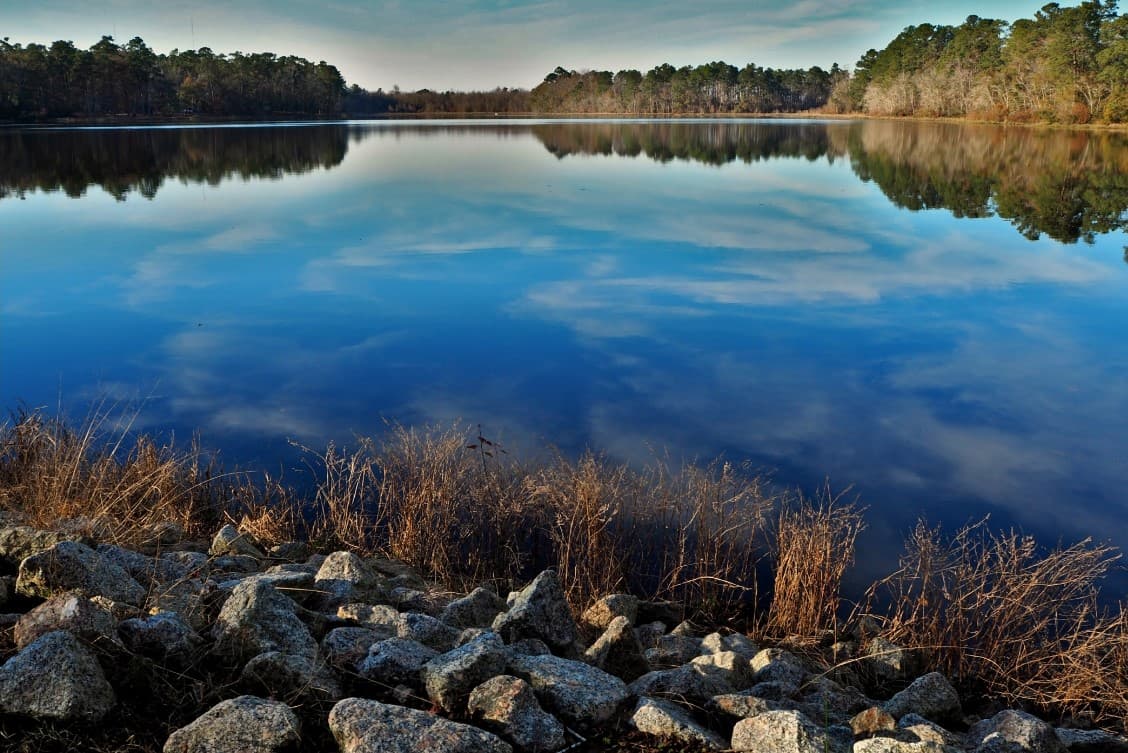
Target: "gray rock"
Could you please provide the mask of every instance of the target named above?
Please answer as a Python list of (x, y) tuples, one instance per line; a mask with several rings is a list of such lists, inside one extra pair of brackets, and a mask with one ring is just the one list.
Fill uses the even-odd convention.
[(398, 625), (398, 637), (406, 638), (417, 641), (432, 648), (441, 653), (451, 650), (458, 644), (459, 632), (436, 618), (426, 614), (411, 612), (402, 615)]
[(533, 656), (542, 655), (549, 655), (552, 653), (550, 648), (544, 642), (539, 639), (533, 638), (526, 638), (514, 642), (510, 644), (510, 649), (515, 653)]
[(793, 683), (777, 681), (756, 682), (747, 692), (751, 695), (773, 701), (783, 701), (795, 698), (799, 695), (799, 686)]
[(759, 753), (851, 753), (852, 735), (847, 727), (845, 737), (828, 728), (815, 724), (798, 711), (769, 711), (762, 714), (738, 721), (733, 730), (731, 746), (734, 751), (755, 751)]
[(645, 658), (651, 666), (659, 668), (667, 668), (680, 666), (689, 662), (701, 654), (701, 640), (692, 636), (670, 634), (657, 637), (652, 648), (645, 650)]
[(704, 631), (700, 625), (690, 620), (683, 620), (670, 631), (670, 635), (695, 638), (700, 640), (704, 635)]
[(235, 554), (217, 556), (209, 561), (211, 571), (218, 576), (223, 573), (234, 574), (257, 574), (261, 568), (261, 563), (259, 559), (251, 555)]
[(143, 525), (138, 533), (138, 550), (147, 554), (151, 554), (178, 544), (184, 540), (185, 533), (181, 525), (172, 521), (160, 521)]
[(601, 723), (611, 718), (628, 696), (627, 686), (619, 678), (583, 663), (554, 656), (530, 656), (517, 654), (510, 657), (509, 672), (529, 683), (540, 702), (551, 712), (569, 722), (584, 726)]
[(373, 603), (383, 600), (386, 595), (382, 586), (380, 576), (363, 560), (351, 552), (339, 551), (327, 556), (316, 573), (314, 587), (319, 593), (319, 598), (315, 600), (321, 609), (329, 609), (338, 605), (350, 602)]
[(728, 673), (710, 664), (688, 664), (671, 669), (653, 671), (642, 676), (631, 683), (630, 690), (632, 694), (639, 696), (685, 700), (700, 705), (705, 705), (715, 696), (733, 694), (736, 690), (729, 681)]
[(108, 649), (113, 645), (120, 645), (117, 634), (117, 621), (108, 609), (86, 598), (78, 591), (55, 595), (22, 616), (15, 626), (13, 635), (16, 648), (22, 649), (45, 634), (58, 630), (66, 630), (92, 646)]
[(204, 644), (200, 635), (176, 613), (162, 612), (148, 617), (128, 619), (118, 625), (118, 634), (130, 650), (164, 664), (170, 663), (179, 666), (187, 665)]
[(520, 591), (508, 611), (498, 616), (492, 627), (508, 644), (526, 637), (542, 639), (554, 652), (571, 655), (577, 636), (576, 625), (568, 607), (562, 587), (555, 572), (550, 569), (539, 574), (525, 589)]
[(966, 742), (968, 748), (983, 752), (1000, 753), (1063, 753), (1066, 749), (1058, 737), (1053, 727), (1041, 720), (1025, 712), (1014, 710), (1004, 710), (990, 718), (976, 723), (969, 728)]
[(864, 660), (860, 665), (879, 685), (904, 683), (918, 676), (921, 665), (919, 652), (896, 645), (881, 637), (875, 637), (866, 644), (864, 650)]
[[(964, 748), (964, 736), (948, 730), (916, 714), (909, 713), (897, 720), (897, 729), (906, 735), (912, 735), (910, 742), (915, 741), (929, 742), (950, 747)], [(1127, 750), (1120, 753), (1128, 753)]]
[(490, 678), (501, 674), (505, 669), (508, 658), (508, 652), (504, 644), (496, 634), (488, 633), (460, 647), (431, 659), (422, 669), (422, 678), (429, 698), (446, 712), (461, 712), (471, 691), (476, 687)]
[(929, 741), (905, 741), (890, 737), (874, 737), (856, 742), (853, 747), (854, 753), (962, 753), (961, 749)]
[(896, 694), (881, 707), (896, 719), (910, 712), (937, 722), (957, 718), (960, 713), (960, 699), (957, 692), (943, 675), (934, 671), (916, 679), (907, 687)]
[(192, 573), (206, 569), (210, 563), (210, 559), (207, 554), (200, 552), (186, 550), (180, 551), (165, 552), (158, 556), (160, 559), (168, 561), (187, 568), (191, 574)]
[(269, 557), (274, 560), (299, 561), (306, 559), (311, 553), (309, 544), (302, 542), (287, 542), (275, 545), (266, 550)]
[(387, 594), (387, 601), (402, 611), (418, 612), (429, 614), (435, 611), (435, 604), (428, 593), (421, 590), (403, 587), (391, 587)]
[(740, 719), (747, 718), (773, 710), (781, 710), (779, 703), (754, 696), (746, 692), (718, 695), (713, 697), (708, 705), (709, 709)]
[(805, 683), (802, 689), (804, 694), (797, 705), (798, 710), (803, 711), (809, 718), (824, 721), (832, 721), (837, 724), (849, 725), (850, 717), (878, 704), (856, 688), (842, 685), (825, 676), (816, 676)]
[(379, 557), (371, 557), (364, 561), (374, 572), (389, 579), (390, 587), (396, 586), (427, 590), (427, 585), (425, 581), (414, 568), (399, 559)]
[(301, 740), (299, 720), (292, 710), (283, 703), (245, 695), (218, 704), (186, 726), (172, 732), (163, 749), (163, 753), (280, 753), (297, 750)]
[(182, 564), (167, 559), (151, 557), (110, 544), (99, 544), (96, 551), (103, 559), (117, 565), (127, 572), (147, 590), (188, 577), (190, 569)]
[(775, 648), (759, 651), (750, 661), (751, 668), (755, 674), (756, 683), (771, 682), (780, 682), (800, 687), (810, 673), (798, 658), (786, 650)]
[(213, 620), (214, 612), (213, 607), (218, 603), (214, 583), (193, 579), (179, 581), (154, 589), (149, 594), (144, 605), (146, 612), (170, 612), (175, 613), (197, 632), (203, 631)]
[(355, 621), (359, 626), (381, 634), (385, 638), (399, 636), (401, 630), (402, 616), (396, 608), (386, 605), (375, 605), (360, 603), (346, 603), (337, 607), (337, 617), (342, 619)]
[(499, 675), (474, 688), (469, 697), (468, 710), (475, 718), (513, 744), (519, 750), (531, 753), (550, 753), (564, 747), (566, 743), (565, 730), (558, 720), (541, 708), (531, 687), (525, 681), (513, 676)]
[(635, 628), (635, 632), (638, 639), (644, 650), (656, 647), (660, 638), (666, 634), (667, 627), (665, 623), (659, 622), (649, 622)]
[(215, 534), (208, 553), (214, 557), (241, 555), (252, 557), (258, 560), (264, 559), (265, 555), (253, 542), (250, 536), (241, 533), (232, 525), (228, 524), (224, 526)]
[(240, 681), (246, 688), (254, 693), (274, 698), (281, 698), (296, 705), (308, 706), (312, 703), (331, 703), (343, 699), (342, 687), (331, 671), (323, 663), (305, 656), (298, 656), (276, 652), (267, 652), (251, 659), (245, 666), (241, 674)]
[(241, 576), (219, 582), (217, 588), (221, 591), (232, 591), (236, 585), (253, 579), (267, 583), (299, 604), (305, 603), (313, 598), (315, 594), (313, 573), (303, 571), (293, 571), (287, 570), (275, 571), (272, 567), (271, 571)]
[(348, 698), (335, 705), (329, 715), (329, 727), (342, 753), (417, 753), (421, 751), (432, 753), (512, 753), (512, 747), (489, 732), (443, 719), (420, 711), (359, 698)]
[(252, 580), (236, 586), (222, 608), (214, 626), (215, 650), (221, 656), (244, 659), (272, 651), (316, 658), (318, 646), (309, 630), (295, 612), (296, 606), (293, 601), (278, 592), (269, 584), (261, 581)]
[(415, 641), (402, 638), (390, 638), (377, 642), (371, 646), (367, 655), (357, 666), (358, 674), (367, 679), (387, 685), (406, 683), (414, 686), (419, 684), (421, 671), (424, 665), (439, 654), (436, 651)]
[(716, 653), (697, 657), (689, 663), (695, 667), (710, 668), (706, 671), (714, 671), (724, 676), (730, 686), (735, 690), (739, 691), (747, 689), (753, 685), (753, 673), (751, 669), (749, 660), (732, 651), (723, 651)]
[(340, 669), (355, 671), (359, 663), (368, 655), (369, 649), (372, 645), (391, 636), (378, 631), (356, 627), (342, 627), (330, 630), (320, 644), (322, 655), (329, 664)]
[(640, 624), (656, 622), (661, 622), (667, 625), (676, 625), (684, 620), (685, 609), (679, 604), (674, 602), (666, 601), (639, 600), (636, 624)]
[(507, 609), (505, 602), (493, 591), (484, 587), (478, 587), (469, 594), (458, 599), (453, 600), (445, 607), (440, 615), (441, 620), (452, 627), (459, 629), (475, 627), (485, 628), (491, 626), (498, 615)]
[(749, 660), (756, 656), (761, 649), (755, 642), (743, 634), (735, 633), (724, 635), (714, 632), (701, 639), (700, 646), (700, 654), (714, 654), (729, 651), (736, 653)]
[(601, 598), (587, 608), (581, 616), (580, 621), (588, 627), (594, 630), (605, 630), (618, 617), (625, 617), (629, 626), (633, 627), (637, 617), (639, 601), (636, 597), (626, 594), (611, 594)]
[(95, 656), (69, 632), (57, 631), (41, 636), (0, 667), (0, 710), (6, 713), (28, 716), (36, 719), (69, 722), (98, 723), (116, 704), (115, 695)]
[(1072, 753), (1128, 753), (1128, 738), (1116, 735), (1108, 731), (1096, 729), (1090, 730), (1084, 730), (1068, 728), (1057, 728), (1055, 732), (1061, 743)]
[(77, 541), (86, 545), (93, 544), (89, 538), (80, 534), (41, 530), (26, 526), (0, 526), (0, 560), (15, 567), (26, 558), (43, 552), (64, 541)]
[(133, 605), (142, 605), (146, 594), (145, 589), (122, 568), (104, 559), (93, 550), (82, 543), (63, 541), (44, 551), (28, 557), (21, 562), (17, 582), (17, 589), (21, 594), (46, 598), (71, 590), (80, 590), (86, 597), (100, 596)]
[(583, 660), (588, 663), (620, 678), (629, 683), (651, 670), (643, 654), (642, 648), (627, 616), (617, 616), (612, 620), (603, 633), (584, 653)]
[(724, 750), (728, 748), (727, 742), (718, 734), (695, 721), (685, 710), (672, 702), (644, 697), (639, 699), (630, 720), (630, 724), (641, 732), (664, 739), (688, 743), (711, 750)]

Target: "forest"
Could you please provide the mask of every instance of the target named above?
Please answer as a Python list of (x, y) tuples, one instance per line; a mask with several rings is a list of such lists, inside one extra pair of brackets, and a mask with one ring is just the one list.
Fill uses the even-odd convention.
[(266, 52), (218, 54), (207, 48), (157, 54), (138, 37), (121, 46), (108, 36), (84, 51), (68, 41), (26, 45), (0, 40), (0, 121), (113, 116), (199, 116), (206, 117), (459, 115), (572, 114), (654, 115), (816, 112), (889, 116), (953, 117), (1002, 122), (1128, 123), (1128, 14), (1118, 15), (1116, 0), (1085, 0), (1076, 6), (1045, 5), (1030, 17), (1011, 22), (971, 15), (959, 26), (923, 24), (906, 27), (883, 50), (868, 49), (851, 71), (843, 68), (773, 69), (750, 63), (741, 68), (721, 61), (678, 67), (665, 63), (647, 70), (571, 70), (560, 65), (531, 90), (503, 88), (480, 92), (369, 90), (347, 83), (334, 65)]

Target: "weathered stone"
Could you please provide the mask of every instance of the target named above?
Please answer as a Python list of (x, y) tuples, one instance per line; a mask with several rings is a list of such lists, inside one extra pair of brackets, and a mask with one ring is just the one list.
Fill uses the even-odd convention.
[(544, 642), (539, 639), (533, 638), (526, 638), (514, 642), (509, 645), (512, 652), (531, 656), (548, 655), (552, 653), (550, 648)]
[(100, 721), (115, 705), (115, 695), (96, 658), (75, 636), (65, 631), (55, 631), (41, 636), (0, 667), (0, 710), (6, 713), (23, 715), (37, 719), (92, 723)]
[(482, 636), (487, 634), (496, 635), (493, 631), (487, 628), (465, 628), (459, 632), (456, 647), (465, 645)]
[(754, 696), (746, 691), (739, 693), (733, 693), (714, 696), (708, 704), (708, 708), (740, 719), (747, 718), (773, 710), (780, 710), (779, 703)]
[(82, 543), (63, 541), (46, 550), (28, 557), (21, 562), (17, 582), (17, 590), (22, 594), (47, 598), (57, 594), (73, 590), (81, 591), (87, 597), (104, 596), (110, 599), (139, 606), (145, 598), (145, 589), (122, 568), (104, 559), (93, 550)]
[(506, 610), (506, 603), (495, 593), (486, 587), (478, 587), (469, 594), (452, 601), (445, 607), (440, 615), (441, 620), (452, 627), (460, 629), (465, 628), (478, 627), (485, 628), (491, 626), (498, 615)]
[(773, 701), (781, 701), (793, 699), (799, 695), (799, 686), (793, 683), (778, 681), (767, 681), (757, 683), (747, 691), (751, 695)]
[(232, 591), (236, 585), (253, 579), (270, 585), (299, 604), (312, 600), (316, 592), (314, 588), (314, 577), (312, 573), (300, 570), (296, 571), (282, 570), (284, 571), (271, 571), (241, 576), (219, 582), (217, 588), (221, 591)]
[(210, 560), (210, 568), (217, 578), (223, 573), (234, 574), (257, 574), (261, 568), (261, 563), (259, 559), (251, 555), (235, 554), (217, 556)]
[(731, 748), (735, 751), (755, 751), (759, 753), (851, 753), (852, 736), (847, 727), (845, 739), (830, 729), (815, 724), (798, 711), (770, 711), (738, 722), (732, 733)]
[(605, 630), (618, 617), (625, 617), (629, 626), (633, 627), (637, 617), (639, 601), (636, 597), (626, 594), (611, 594), (601, 598), (586, 609), (581, 616), (580, 621), (588, 627), (594, 630)]
[(100, 544), (96, 550), (103, 559), (117, 565), (127, 572), (139, 583), (148, 590), (166, 583), (171, 583), (187, 577), (190, 571), (186, 566), (170, 560), (151, 557), (110, 544)]
[(340, 748), (341, 753), (417, 753), (422, 750), (431, 753), (512, 753), (512, 747), (489, 732), (434, 716), (421, 711), (359, 698), (348, 698), (335, 705), (329, 715), (329, 727)]
[(394, 608), (387, 605), (374, 605), (359, 603), (348, 603), (338, 606), (336, 614), (339, 618), (355, 621), (359, 626), (376, 632), (385, 637), (397, 637), (401, 631), (402, 615)]
[(286, 704), (245, 695), (218, 704), (186, 726), (172, 732), (163, 749), (163, 753), (280, 753), (297, 750), (301, 740), (299, 719)]
[(562, 587), (555, 572), (548, 569), (537, 576), (525, 589), (521, 590), (508, 611), (498, 616), (493, 625), (494, 629), (508, 644), (523, 638), (539, 638), (557, 653), (572, 654), (577, 636), (576, 626), (568, 607)]
[(797, 709), (804, 712), (809, 718), (848, 726), (851, 717), (877, 704), (856, 688), (843, 686), (828, 677), (816, 676), (807, 681), (802, 687), (803, 695), (797, 705)]
[(1086, 730), (1067, 728), (1057, 728), (1055, 732), (1061, 743), (1072, 753), (1128, 753), (1128, 738), (1100, 729)]
[(222, 656), (246, 659), (265, 652), (275, 651), (314, 658), (317, 653), (317, 644), (309, 630), (296, 614), (294, 602), (278, 592), (268, 583), (252, 580), (235, 587), (231, 595), (224, 604), (213, 629), (215, 640), (215, 651)]
[(890, 737), (874, 737), (856, 742), (853, 747), (854, 753), (963, 753), (960, 749), (930, 741), (905, 741)]
[(684, 620), (685, 610), (682, 605), (674, 602), (667, 601), (639, 600), (636, 624), (642, 624), (656, 622), (661, 622), (667, 625), (676, 625)]
[(320, 644), (322, 654), (331, 666), (355, 672), (357, 665), (368, 655), (369, 648), (374, 644), (391, 636), (378, 631), (356, 627), (343, 627), (330, 630)]
[(695, 638), (699, 640), (705, 635), (703, 626), (690, 620), (683, 620), (670, 631), (670, 635)]
[(315, 601), (321, 609), (329, 609), (338, 605), (350, 602), (372, 603), (382, 601), (386, 594), (377, 573), (363, 560), (351, 552), (339, 551), (327, 556), (316, 573), (314, 587), (319, 592), (319, 596)]
[(307, 542), (287, 542), (272, 546), (266, 551), (271, 559), (297, 562), (306, 559), (311, 553), (310, 546)]
[[(919, 741), (928, 742), (951, 747), (964, 748), (964, 736), (948, 730), (914, 713), (909, 713), (901, 717), (897, 722), (897, 728), (902, 735), (911, 736), (908, 742)], [(1128, 753), (1127, 750), (1120, 753)]]
[(510, 673), (523, 679), (531, 685), (537, 697), (548, 710), (570, 722), (580, 725), (598, 724), (611, 718), (628, 695), (627, 687), (619, 678), (583, 663), (554, 656), (530, 656), (517, 654), (510, 657), (509, 664)]
[(710, 667), (722, 674), (733, 689), (739, 691), (751, 687), (753, 683), (753, 673), (748, 659), (732, 651), (724, 651), (716, 653), (697, 657), (689, 663), (697, 667)]
[(667, 627), (665, 623), (659, 622), (649, 622), (635, 628), (635, 632), (638, 639), (644, 650), (650, 649), (655, 647), (662, 636), (666, 634)]
[(169, 663), (180, 665), (188, 663), (203, 644), (203, 640), (194, 629), (175, 613), (169, 612), (162, 612), (148, 617), (127, 619), (118, 626), (118, 632), (125, 644), (131, 651), (148, 657), (162, 664)]
[(377, 642), (371, 646), (367, 655), (357, 666), (358, 674), (367, 679), (390, 685), (403, 682), (413, 685), (419, 685), (421, 671), (424, 665), (439, 654), (436, 651), (415, 641), (402, 638), (390, 638)]
[(427, 590), (426, 582), (413, 567), (399, 559), (380, 557), (371, 557), (364, 561), (372, 570), (380, 575), (389, 579), (392, 585), (413, 588), (420, 590)]
[(658, 637), (653, 647), (644, 651), (645, 658), (651, 666), (661, 668), (677, 667), (689, 662), (701, 654), (701, 644), (700, 639), (690, 636), (669, 634)]
[(80, 534), (41, 530), (26, 526), (0, 526), (0, 560), (15, 566), (27, 558), (50, 549), (59, 543), (67, 541), (77, 541), (86, 545), (94, 543), (87, 537)]
[(588, 648), (583, 657), (584, 661), (622, 679), (626, 682), (630, 682), (649, 671), (650, 667), (643, 654), (642, 649), (627, 617), (619, 616), (613, 619), (599, 638)]
[(687, 664), (677, 668), (649, 672), (631, 683), (630, 690), (633, 695), (684, 700), (700, 705), (704, 705), (715, 696), (732, 694), (736, 690), (730, 683), (726, 672), (710, 664), (699, 665)]
[(919, 652), (899, 646), (881, 637), (874, 637), (865, 646), (862, 667), (878, 685), (905, 683), (919, 674), (921, 664)]
[(177, 545), (184, 540), (185, 532), (181, 525), (172, 521), (159, 521), (143, 525), (138, 532), (138, 550), (146, 554), (152, 554), (168, 547)]
[(895, 730), (897, 726), (896, 720), (890, 714), (879, 707), (870, 707), (851, 718), (849, 723), (855, 737), (871, 737), (880, 732), (891, 731)]
[(159, 555), (160, 559), (175, 563), (186, 568), (192, 573), (206, 569), (210, 563), (210, 559), (206, 553), (187, 550), (179, 551), (165, 552)]
[(775, 648), (769, 648), (758, 652), (750, 661), (751, 668), (755, 674), (756, 683), (771, 682), (780, 682), (800, 686), (810, 673), (798, 658), (786, 650)]
[(761, 649), (757, 644), (745, 635), (738, 633), (733, 633), (726, 635), (714, 632), (701, 639), (699, 651), (703, 654), (714, 654), (729, 651), (736, 653), (749, 660), (756, 656)]
[(336, 702), (343, 697), (341, 686), (331, 671), (321, 662), (305, 656), (298, 656), (276, 652), (267, 652), (252, 658), (243, 669), (240, 680), (247, 689), (274, 698), (281, 698), (296, 704), (305, 705), (316, 703)]
[(1004, 710), (990, 718), (976, 723), (969, 728), (967, 735), (967, 747), (985, 753), (1062, 753), (1067, 750), (1058, 737), (1053, 727), (1036, 717), (1018, 710)]
[(180, 581), (154, 589), (149, 594), (144, 605), (147, 612), (170, 612), (175, 613), (197, 632), (203, 631), (212, 621), (214, 613), (213, 606), (218, 604), (213, 583), (194, 579)]
[(630, 720), (630, 724), (641, 732), (664, 739), (688, 743), (711, 750), (724, 750), (728, 748), (727, 742), (718, 734), (692, 719), (688, 712), (672, 702), (644, 697), (639, 699)]
[(435, 604), (428, 593), (421, 590), (403, 587), (391, 587), (387, 594), (387, 601), (402, 611), (417, 612), (429, 614), (435, 611)]
[(264, 559), (265, 555), (253, 542), (249, 535), (240, 533), (233, 525), (228, 524), (224, 526), (215, 534), (208, 553), (214, 557), (233, 555), (242, 555), (252, 557), (258, 560)]
[(943, 675), (934, 671), (916, 679), (907, 687), (895, 695), (881, 707), (896, 719), (908, 713), (914, 713), (931, 720), (940, 721), (957, 717), (960, 712), (960, 699), (957, 692)]
[(117, 622), (108, 609), (89, 600), (78, 591), (56, 595), (23, 615), (15, 626), (13, 635), (16, 648), (22, 649), (45, 634), (58, 630), (66, 630), (87, 643), (97, 647), (109, 648), (111, 644), (119, 644), (117, 633)]
[(549, 753), (563, 748), (566, 743), (564, 727), (556, 719), (541, 708), (531, 687), (525, 681), (513, 676), (500, 675), (490, 679), (473, 689), (469, 697), (468, 710), (473, 716), (521, 750), (530, 753)]
[(461, 712), (471, 691), (476, 687), (490, 678), (501, 674), (505, 669), (509, 653), (504, 644), (496, 634), (488, 633), (460, 647), (442, 654), (428, 661), (422, 669), (422, 678), (429, 698), (446, 712)]
[(406, 638), (417, 641), (441, 653), (453, 649), (458, 643), (459, 632), (436, 618), (422, 613), (409, 612), (402, 615), (398, 625), (398, 637)]

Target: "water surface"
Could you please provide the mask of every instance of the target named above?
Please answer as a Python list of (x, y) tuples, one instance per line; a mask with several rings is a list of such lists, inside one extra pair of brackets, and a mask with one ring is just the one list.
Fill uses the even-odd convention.
[(195, 429), (230, 462), (275, 470), (296, 465), (289, 439), (313, 446), (382, 431), (384, 418), (414, 424), (464, 419), (514, 447), (600, 448), (623, 460), (644, 461), (655, 447), (678, 457), (748, 459), (786, 486), (852, 488), (870, 508), (867, 547), (883, 550), (921, 514), (950, 526), (987, 513), (1053, 541), (1091, 534), (1128, 547), (1128, 337), (1128, 237), (1128, 143), (1118, 135), (897, 122), (534, 122), (514, 121), (132, 129), (0, 131), (0, 397), (5, 405), (60, 405), (79, 417), (97, 396), (144, 399), (138, 427), (185, 436)]

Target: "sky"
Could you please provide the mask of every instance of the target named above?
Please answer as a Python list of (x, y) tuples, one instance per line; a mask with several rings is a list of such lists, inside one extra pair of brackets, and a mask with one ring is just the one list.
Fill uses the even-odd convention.
[(905, 25), (924, 23), (959, 24), (970, 14), (1012, 20), (1033, 15), (1042, 0), (946, 0), (942, 3), (913, 0), (711, 0), (699, 3), (680, 0), (390, 0), (386, 3), (363, 0), (67, 0), (0, 0), (0, 35), (23, 44), (67, 39), (84, 48), (109, 34), (122, 43), (138, 35), (159, 52), (208, 46), (216, 52), (276, 52), (336, 64), (348, 82), (368, 88), (492, 89), (497, 86), (533, 87), (558, 65), (573, 70), (635, 68), (645, 71), (666, 61), (676, 66), (722, 60), (741, 67), (748, 63), (780, 68), (840, 65), (849, 69), (868, 48), (883, 48)]

